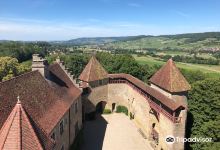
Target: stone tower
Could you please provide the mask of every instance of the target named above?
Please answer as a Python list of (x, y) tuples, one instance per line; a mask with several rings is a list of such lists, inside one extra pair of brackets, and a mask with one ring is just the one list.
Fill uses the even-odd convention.
[(182, 104), (183, 106), (187, 106), (187, 99), (188, 91), (190, 90), (190, 86), (186, 79), (184, 77), (176, 66), (172, 59), (169, 59), (165, 65), (158, 71), (154, 74), (150, 80), (151, 84), (151, 87), (161, 92), (178, 103)]
[[(187, 81), (176, 66), (172, 59), (169, 59), (165, 65), (154, 74), (150, 80), (151, 85), (150, 86), (156, 90), (162, 93), (171, 99), (169, 100), (172, 101), (180, 106), (173, 114), (174, 119), (175, 118), (177, 117), (181, 120), (177, 120), (177, 122), (169, 126), (160, 126), (165, 130), (169, 131), (168, 133), (174, 137), (183, 138), (185, 137), (185, 130), (187, 115), (187, 109), (188, 107), (187, 102), (188, 92), (191, 88), (188, 82)], [(184, 148), (184, 143), (182, 142), (175, 142), (171, 145), (163, 143), (161, 146), (166, 147), (166, 149), (176, 149), (183, 150)], [(168, 135), (164, 134), (164, 141), (166, 136)]]
[[(102, 66), (95, 57), (96, 56), (92, 56), (88, 63), (82, 72), (79, 77), (80, 83), (79, 82), (80, 85), (83, 89), (83, 95), (87, 95), (88, 96), (83, 96), (83, 100), (85, 108), (85, 113), (88, 114), (94, 112), (95, 112), (97, 104), (103, 101), (107, 101), (108, 97), (108, 73)], [(104, 109), (104, 105), (103, 103), (103, 107)]]

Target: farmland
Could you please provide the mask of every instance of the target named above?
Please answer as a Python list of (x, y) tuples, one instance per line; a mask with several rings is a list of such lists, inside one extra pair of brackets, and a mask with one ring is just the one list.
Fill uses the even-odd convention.
[[(198, 70), (208, 74), (212, 76), (220, 76), (220, 65), (210, 65), (198, 64), (194, 64), (186, 63), (176, 62), (178, 68), (183, 69), (189, 70), (198, 71)], [(162, 65), (166, 62), (163, 61), (150, 56), (147, 56), (137, 57), (137, 55), (133, 55), (137, 62), (140, 64), (145, 65), (143, 64), (154, 65)]]

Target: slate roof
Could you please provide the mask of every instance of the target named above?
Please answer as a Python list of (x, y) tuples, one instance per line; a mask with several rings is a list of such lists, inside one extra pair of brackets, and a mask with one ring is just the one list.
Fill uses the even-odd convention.
[(146, 84), (142, 81), (136, 78), (129, 74), (119, 73), (121, 74), (109, 74), (109, 78), (112, 79), (118, 79), (123, 78), (129, 81), (133, 84), (137, 86), (137, 87), (141, 89), (152, 96), (158, 100), (163, 104), (172, 110), (175, 110), (181, 106), (182, 106), (182, 105), (176, 102), (163, 94), (149, 86), (149, 85)]
[(82, 81), (88, 82), (93, 81), (99, 80), (103, 79), (108, 78), (108, 74), (107, 72), (97, 60), (95, 57), (96, 56), (92, 56), (89, 62), (86, 66), (81, 74), (80, 73), (79, 79)]
[(0, 131), (0, 149), (3, 150), (7, 150), (11, 149), (16, 150), (23, 150), (21, 149), (30, 150), (40, 150), (47, 149), (49, 150), (53, 148), (54, 144), (54, 142), (48, 137), (46, 135), (36, 124), (33, 124), (33, 121), (31, 121), (28, 115), (22, 106), (19, 100), (8, 117)]
[(151, 77), (150, 82), (154, 84), (167, 91), (172, 92), (179, 92), (186, 91), (190, 90), (191, 87), (190, 86), (186, 79), (184, 77), (176, 66), (172, 59), (169, 59), (165, 65), (160, 69)]

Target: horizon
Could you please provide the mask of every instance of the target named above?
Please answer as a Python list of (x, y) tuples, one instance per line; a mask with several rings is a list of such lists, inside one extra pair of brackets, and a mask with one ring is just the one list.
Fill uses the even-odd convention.
[(91, 1), (85, 0), (73, 2), (69, 0), (60, 1), (54, 0), (36, 0), (32, 1), (28, 0), (13, 1), (9, 0), (0, 2), (0, 40), (27, 41), (63, 41), (80, 38), (109, 37), (134, 36), (145, 35), (150, 35), (154, 36), (163, 35), (170, 35), (192, 33), (219, 32), (220, 30), (220, 19), (220, 11), (218, 8), (220, 2), (216, 0), (205, 1), (193, 0), (195, 1), (185, 0), (176, 1), (174, 0), (169, 0), (165, 2), (162, 0), (147, 2), (143, 0), (127, 0), (123, 1), (117, 0), (97, 0)]
[(170, 34), (154, 35), (138, 35), (128, 36), (130, 35), (126, 36), (102, 36), (86, 37), (81, 37), (75, 38), (64, 40), (16, 40), (4, 39), (0, 39), (0, 41), (7, 41), (22, 42), (61, 42), (73, 40), (82, 39), (87, 39), (88, 37), (88, 39), (92, 38), (90, 39), (95, 38), (110, 38), (125, 37), (133, 37), (144, 36), (149, 37), (147, 36), (151, 37), (150, 36), (154, 37), (167, 36), (183, 35), (186, 34), (201, 34), (205, 33), (203, 34), (208, 33), (220, 33), (220, 31), (212, 31), (208, 32), (198, 32), (184, 33), (174, 34)]

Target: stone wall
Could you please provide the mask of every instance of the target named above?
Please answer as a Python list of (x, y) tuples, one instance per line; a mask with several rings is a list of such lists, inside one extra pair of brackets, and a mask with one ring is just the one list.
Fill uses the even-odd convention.
[[(59, 150), (63, 147), (61, 146), (64, 146), (64, 149), (67, 150), (68, 150), (70, 144), (69, 137), (69, 111), (67, 111), (63, 117), (58, 123), (52, 131), (50, 135), (52, 136), (53, 132), (55, 135), (55, 140), (56, 144), (54, 148), (54, 150)], [(62, 134), (60, 134), (60, 126), (61, 122), (63, 122), (64, 128), (64, 130)]]
[(71, 145), (74, 141), (75, 137), (77, 134), (75, 131), (77, 130), (75, 128), (77, 124), (79, 131), (82, 127), (82, 104), (81, 97), (79, 97), (74, 103), (71, 107), (70, 110), (70, 143)]
[(123, 84), (109, 84), (108, 93), (108, 102), (111, 103), (116, 103), (116, 107), (118, 105), (122, 105), (126, 106), (131, 113), (134, 114), (134, 120), (137, 126), (142, 129), (142, 130), (148, 138), (150, 133), (149, 126), (150, 128), (149, 119), (149, 113), (150, 109), (148, 103), (143, 96), (141, 96), (138, 92), (134, 91), (131, 87), (127, 85), (122, 83)]
[(96, 107), (97, 104), (101, 101), (107, 101), (108, 99), (107, 94), (108, 96), (108, 85), (103, 85), (101, 86), (97, 86), (99, 87), (92, 88), (90, 94), (89, 94), (85, 96), (83, 96), (83, 101), (85, 102), (83, 102), (85, 105), (84, 104), (85, 108), (85, 113), (89, 113), (95, 111)]
[(175, 143), (171, 145), (167, 144), (165, 141), (166, 136), (168, 135), (172, 135), (175, 137), (184, 137), (185, 130), (186, 110), (182, 110), (180, 114), (180, 117), (182, 117), (182, 121), (179, 123), (174, 123), (169, 119), (161, 113), (159, 114), (155, 113), (150, 107), (147, 100), (136, 91), (132, 88), (126, 84), (120, 83), (122, 84), (109, 84), (108, 87), (108, 103), (116, 103), (116, 105), (123, 105), (127, 107), (135, 116), (134, 120), (136, 124), (145, 134), (150, 141), (151, 139), (152, 125), (155, 124), (154, 130), (155, 129), (159, 134), (159, 143), (156, 149), (160, 150), (161, 148), (165, 150), (180, 150), (184, 149), (184, 144), (182, 143)]
[[(79, 97), (71, 106), (69, 110), (69, 111), (66, 112), (63, 117), (50, 133), (50, 136), (52, 136), (52, 134), (55, 134), (55, 138), (56, 146), (55, 144), (54, 150), (60, 150), (64, 145), (64, 150), (68, 150), (70, 145), (72, 144), (75, 138), (75, 126), (77, 122), (78, 124), (78, 129), (80, 130), (82, 126), (82, 108), (81, 97)], [(64, 128), (64, 130), (62, 134), (60, 134), (60, 126), (61, 122), (63, 122)], [(77, 108), (77, 113), (76, 110), (76, 106)]]

